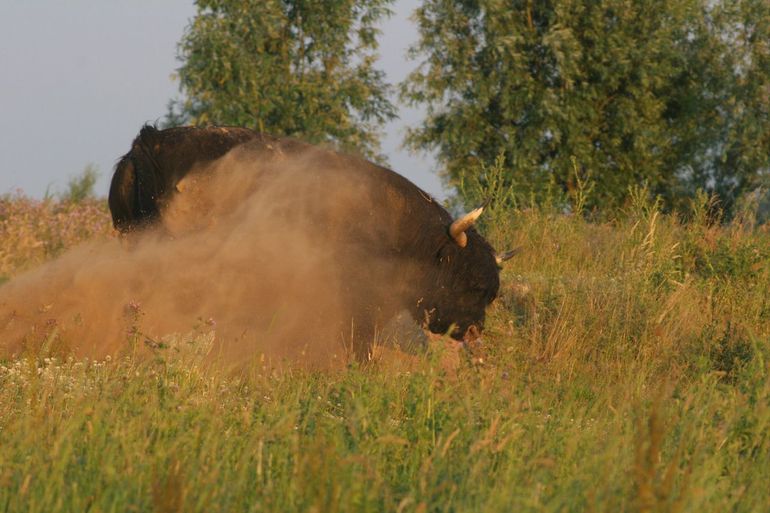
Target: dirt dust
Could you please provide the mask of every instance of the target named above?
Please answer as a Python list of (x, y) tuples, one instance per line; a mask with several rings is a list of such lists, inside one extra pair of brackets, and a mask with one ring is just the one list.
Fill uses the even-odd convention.
[(212, 164), (197, 170), (179, 183), (177, 195), (163, 208), (163, 225), (121, 240), (91, 242), (71, 250), (57, 259), (12, 280), (0, 288), (0, 358), (41, 350), (96, 358), (162, 346), (171, 336), (193, 332), (214, 332), (213, 353), (242, 361), (254, 357), (302, 359), (321, 365), (345, 361), (350, 351), (349, 341), (356, 328), (351, 312), (351, 272), (370, 281), (381, 280), (383, 288), (393, 288), (392, 273), (379, 267), (375, 258), (361, 258), (366, 251), (365, 240), (340, 242), (333, 230), (350, 214), (345, 205), (364, 203), (372, 192), (356, 181), (334, 179), (323, 167), (337, 165), (328, 152), (314, 149), (291, 159), (279, 152), (236, 149)]

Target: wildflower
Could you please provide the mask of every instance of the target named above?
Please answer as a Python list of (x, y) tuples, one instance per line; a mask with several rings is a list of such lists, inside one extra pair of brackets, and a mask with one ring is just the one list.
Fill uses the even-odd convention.
[(141, 313), (141, 304), (137, 301), (131, 300), (130, 302), (125, 305), (125, 309), (126, 313), (133, 315), (137, 315)]

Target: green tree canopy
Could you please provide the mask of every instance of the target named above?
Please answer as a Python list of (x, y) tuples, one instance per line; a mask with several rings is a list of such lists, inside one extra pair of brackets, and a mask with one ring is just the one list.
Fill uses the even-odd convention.
[(178, 57), (182, 64), (178, 72), (183, 99), (171, 103), (167, 124), (225, 124), (249, 127), (279, 135), (291, 135), (316, 143), (329, 143), (370, 156), (376, 155), (378, 147), (378, 128), (381, 123), (394, 117), (394, 109), (388, 98), (389, 89), (382, 71), (375, 68), (378, 30), (376, 24), (391, 12), (388, 7), (392, 0), (331, 0), (320, 2), (301, 0), (198, 0), (196, 14), (179, 44)]
[(625, 201), (630, 185), (644, 183), (672, 209), (699, 188), (717, 193), (728, 209), (741, 192), (755, 187), (767, 178), (770, 156), (770, 3), (765, 0), (505, 0), (426, 0), (416, 13), (421, 38), (410, 52), (422, 62), (402, 86), (402, 96), (411, 103), (427, 105), (426, 120), (407, 134), (407, 142), (413, 149), (437, 149), (449, 183), (457, 183), (504, 153), (508, 179), (525, 192), (538, 194), (550, 184), (568, 190), (589, 174), (595, 183), (589, 207), (616, 207)]

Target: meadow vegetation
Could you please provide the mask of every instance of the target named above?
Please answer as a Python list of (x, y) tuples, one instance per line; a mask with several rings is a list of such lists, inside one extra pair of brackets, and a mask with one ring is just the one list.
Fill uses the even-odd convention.
[(105, 201), (94, 199), (85, 194), (72, 195), (74, 188), (70, 187), (69, 191), (59, 200), (49, 197), (43, 200), (32, 199), (19, 192), (0, 196), (0, 283), (7, 280), (10, 276), (32, 268), (59, 255), (65, 250), (81, 242), (98, 237), (107, 237), (112, 235), (113, 231), (108, 209)]
[[(392, 511), (403, 512), (456, 511), (758, 512), (770, 510), (770, 297), (770, 233), (755, 225), (750, 205), (727, 224), (718, 222), (718, 209), (708, 197), (700, 194), (685, 217), (663, 214), (644, 189), (634, 189), (623, 211), (608, 217), (583, 211), (576, 191), (570, 208), (528, 206), (524, 200), (498, 202), (515, 207), (492, 209), (483, 230), (496, 248), (523, 247), (503, 270), (500, 296), (490, 309), (484, 343), (461, 352), (447, 338), (433, 337), (427, 354), (413, 356), (379, 348), (371, 363), (329, 370), (310, 370), (289, 364), (272, 365), (258, 359), (232, 367), (202, 358), (214, 336), (211, 325), (194, 329), (153, 350), (150, 358), (132, 358), (129, 351), (100, 362), (44, 350), (0, 363), (0, 510), (36, 512), (75, 511)], [(18, 195), (0, 199), (0, 274), (11, 278), (86, 239), (111, 236), (108, 213), (100, 203), (41, 203)], [(498, 196), (509, 193), (491, 180), (484, 185)]]

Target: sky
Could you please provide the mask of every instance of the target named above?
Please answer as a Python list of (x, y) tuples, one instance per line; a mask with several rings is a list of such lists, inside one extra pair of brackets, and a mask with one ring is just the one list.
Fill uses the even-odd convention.
[[(106, 196), (114, 165), (119, 157), (130, 149), (131, 142), (143, 124), (163, 120), (169, 100), (179, 96), (178, 84), (172, 77), (179, 63), (176, 59), (176, 46), (195, 11), (192, 0), (134, 0), (127, 2), (96, 0), (1, 0), (0, 5), (0, 195), (18, 190), (34, 197), (65, 190), (69, 179), (80, 174), (88, 164), (96, 165), (100, 176), (95, 188), (97, 195)], [(447, 197), (435, 172), (435, 162), (430, 155), (412, 155), (401, 148), (405, 127), (420, 124), (421, 111), (398, 106), (400, 119), (385, 125), (382, 148), (392, 168), (440, 199)], [(416, 65), (405, 57), (407, 47), (418, 38), (416, 28), (409, 18), (417, 5), (417, 0), (397, 0), (393, 5), (394, 15), (381, 25), (380, 66), (391, 83), (399, 83)]]

